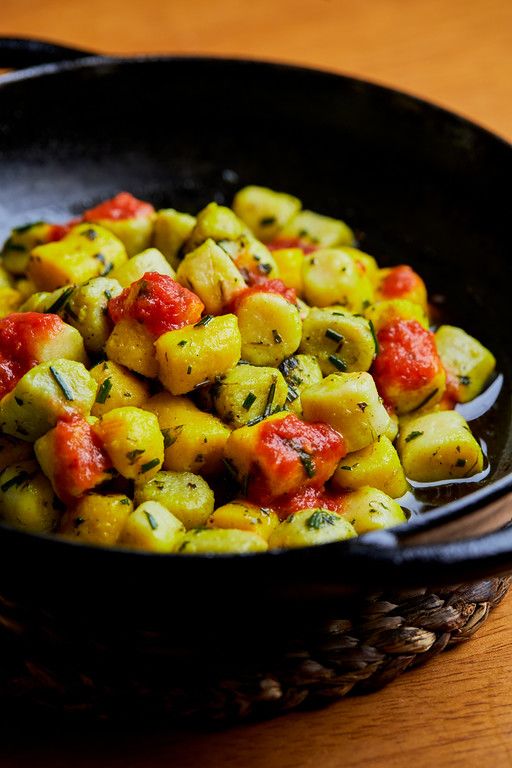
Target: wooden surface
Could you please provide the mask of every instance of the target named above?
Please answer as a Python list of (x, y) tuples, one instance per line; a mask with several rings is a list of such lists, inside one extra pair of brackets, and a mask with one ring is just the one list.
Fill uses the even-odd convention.
[[(147, 0), (143, 3), (124, 0), (0, 0), (0, 34), (41, 36), (109, 53), (170, 52), (229, 54), (284, 60), (329, 68), (399, 87), (451, 108), (512, 139), (512, 3), (508, 0), (280, 0)], [(218, 768), (222, 767), (309, 768), (405, 767), (512, 766), (512, 601), (509, 597), (469, 644), (442, 655), (424, 668), (407, 674), (383, 691), (367, 697), (347, 699), (319, 712), (292, 714), (270, 722), (242, 726), (220, 733), (108, 731), (56, 733), (49, 730), (38, 734), (27, 728), (1, 735), (0, 764), (4, 768), (64, 767), (137, 768)]]

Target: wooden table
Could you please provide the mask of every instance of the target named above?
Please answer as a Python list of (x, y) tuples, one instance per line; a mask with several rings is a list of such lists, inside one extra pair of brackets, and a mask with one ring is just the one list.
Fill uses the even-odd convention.
[[(264, 57), (325, 67), (393, 85), (438, 102), (512, 139), (512, 3), (508, 0), (268, 0), (145, 0), (144, 4), (122, 0), (0, 0), (0, 34), (39, 36), (109, 53), (166, 52), (196, 52)], [(319, 712), (291, 714), (271, 722), (241, 726), (227, 732), (203, 733), (100, 730), (94, 733), (16, 732), (1, 736), (0, 763), (4, 768), (65, 767), (135, 768), (186, 767), (288, 768), (377, 766), (386, 768), (456, 766), (512, 766), (512, 601), (511, 597), (492, 616), (472, 642), (437, 658), (426, 667), (407, 674), (383, 691), (367, 697), (347, 699)]]

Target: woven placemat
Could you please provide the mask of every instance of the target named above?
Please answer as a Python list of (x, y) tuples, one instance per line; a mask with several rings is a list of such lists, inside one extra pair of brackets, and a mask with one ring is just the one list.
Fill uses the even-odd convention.
[[(37, 647), (31, 647), (26, 635), (27, 630), (14, 617), (14, 606), (0, 601), (0, 699), (10, 711), (15, 707), (35, 709), (74, 718), (87, 716), (96, 719), (113, 719), (144, 715), (161, 716), (170, 720), (195, 720), (226, 723), (249, 717), (268, 717), (304, 705), (318, 705), (349, 694), (374, 691), (386, 685), (406, 670), (427, 662), (445, 649), (470, 638), (507, 593), (512, 577), (506, 576), (455, 587), (367, 595), (355, 605), (340, 607), (339, 617), (309, 627), (305, 636), (290, 638), (290, 647), (262, 663), (253, 655), (227, 666), (224, 661), (217, 661), (214, 647), (199, 655), (194, 666), (179, 668), (172, 653), (166, 655), (165, 640), (152, 637), (151, 650), (123, 653), (122, 648), (94, 648), (89, 654), (73, 655), (72, 648), (65, 652), (53, 633), (40, 633)], [(45, 643), (40, 639), (46, 634), (52, 640)]]

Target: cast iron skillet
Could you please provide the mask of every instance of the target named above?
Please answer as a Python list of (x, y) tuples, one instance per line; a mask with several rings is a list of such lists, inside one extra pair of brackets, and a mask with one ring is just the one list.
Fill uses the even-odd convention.
[(307, 207), (346, 219), (362, 234), (362, 246), (384, 263), (410, 263), (425, 276), (431, 293), (448, 295), (447, 314), (495, 351), (505, 384), (490, 417), (492, 472), (487, 485), (397, 530), (315, 548), (259, 555), (189, 558), (97, 549), (0, 528), (0, 591), (48, 610), (65, 608), (68, 616), (79, 605), (80, 615), (152, 616), (163, 607), (182, 624), (215, 628), (221, 604), (238, 618), (264, 609), (265, 616), (282, 617), (290, 606), (299, 605), (301, 611), (368, 589), (455, 583), (512, 570), (512, 528), (496, 531), (512, 519), (512, 449), (510, 311), (509, 181), (512, 176), (511, 145), (474, 124), (408, 95), (351, 78), (282, 64), (194, 57), (103, 58), (35, 41), (0, 40), (0, 67), (33, 66), (0, 79), (0, 239), (14, 225), (41, 218), (61, 220), (124, 188), (158, 205), (195, 210), (212, 199), (229, 202), (236, 188), (251, 182), (297, 193)]

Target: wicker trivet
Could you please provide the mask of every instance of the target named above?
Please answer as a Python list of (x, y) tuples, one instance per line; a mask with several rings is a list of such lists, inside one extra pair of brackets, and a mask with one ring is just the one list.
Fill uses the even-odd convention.
[(26, 643), (25, 628), (12, 617), (12, 605), (0, 604), (1, 697), (6, 707), (27, 706), (67, 715), (106, 718), (158, 715), (171, 719), (197, 719), (227, 723), (250, 716), (268, 717), (304, 704), (316, 705), (348, 694), (373, 691), (387, 684), (404, 671), (428, 661), (446, 648), (470, 638), (507, 593), (512, 577), (499, 577), (456, 587), (370, 595), (357, 602), (357, 610), (340, 610), (341, 617), (308, 629), (306, 640), (294, 637), (289, 649), (261, 665), (253, 655), (237, 664), (215, 663), (215, 650), (211, 648), (191, 667), (180, 669), (172, 654), (166, 656), (165, 644), (151, 643), (152, 650), (129, 655), (103, 648), (83, 656), (66, 653), (50, 633), (48, 643), (43, 642), (44, 632), (35, 651)]

